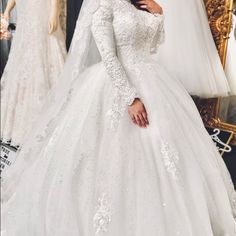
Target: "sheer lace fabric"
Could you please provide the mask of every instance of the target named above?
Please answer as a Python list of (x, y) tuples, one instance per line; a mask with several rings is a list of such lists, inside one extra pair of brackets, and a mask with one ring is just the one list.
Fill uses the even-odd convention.
[[(57, 114), (46, 112), (49, 121), (45, 127), (41, 127), (41, 121), (47, 119), (43, 115), (35, 129), (42, 129), (37, 135), (31, 134), (32, 138), (21, 151), (15, 164), (3, 178), (2, 190), (3, 202), (3, 236), (14, 236), (19, 235), (34, 236), (91, 236), (96, 235), (119, 236), (144, 236), (164, 236), (235, 236), (235, 224), (233, 215), (235, 211), (235, 195), (230, 177), (222, 160), (204, 127), (192, 100), (179, 82), (171, 78), (165, 70), (153, 60), (150, 55), (164, 40), (163, 16), (155, 16), (136, 9), (127, 0), (102, 0), (99, 8), (93, 16), (92, 30), (103, 61), (95, 64), (82, 72), (70, 85), (70, 89)], [(135, 90), (144, 103), (149, 114), (150, 126), (146, 129), (140, 129), (133, 124), (126, 111), (119, 108), (128, 105), (127, 100), (123, 98), (117, 102), (116, 98), (130, 90), (123, 89), (124, 85)], [(109, 112), (116, 104), (120, 113), (115, 122), (115, 129)], [(106, 59), (113, 61), (111, 66), (107, 66)]]

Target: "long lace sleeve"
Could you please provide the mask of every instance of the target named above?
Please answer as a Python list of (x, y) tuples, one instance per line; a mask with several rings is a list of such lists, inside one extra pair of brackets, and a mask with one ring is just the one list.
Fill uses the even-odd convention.
[(115, 89), (114, 99), (113, 106), (109, 113), (110, 116), (112, 116), (113, 123), (117, 121), (124, 111), (127, 105), (131, 105), (136, 97), (138, 97), (136, 90), (129, 82), (125, 71), (116, 54), (116, 47), (114, 37), (112, 21), (113, 21), (113, 15), (112, 11), (111, 0), (101, 0), (99, 9), (95, 13), (93, 17), (92, 30), (93, 35), (100, 53), (107, 72), (111, 78), (113, 86)]
[(157, 30), (152, 42), (150, 51), (152, 52), (150, 53), (156, 53), (158, 49), (159, 46), (164, 42), (165, 38), (164, 21), (164, 15), (162, 15), (156, 14), (158, 15), (154, 16), (158, 22), (157, 26), (158, 24)]

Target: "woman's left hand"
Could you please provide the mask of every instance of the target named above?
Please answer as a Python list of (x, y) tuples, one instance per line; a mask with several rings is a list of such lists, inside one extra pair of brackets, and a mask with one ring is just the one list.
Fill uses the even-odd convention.
[(140, 99), (138, 98), (136, 98), (131, 105), (128, 106), (128, 112), (134, 124), (138, 125), (140, 127), (145, 128), (149, 125), (148, 116), (146, 109), (144, 105)]
[(156, 2), (153, 0), (141, 0), (137, 2), (138, 6), (142, 9), (146, 9), (148, 11), (153, 14), (157, 13), (158, 14), (163, 14), (163, 10), (161, 6)]

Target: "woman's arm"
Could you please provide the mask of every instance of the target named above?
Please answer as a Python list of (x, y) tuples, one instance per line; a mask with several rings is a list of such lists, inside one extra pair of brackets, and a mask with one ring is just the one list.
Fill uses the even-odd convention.
[(157, 21), (158, 26), (157, 31), (154, 37), (153, 41), (151, 45), (151, 53), (155, 53), (157, 50), (160, 44), (162, 44), (165, 38), (163, 14), (163, 10), (160, 4), (159, 4), (154, 0), (137, 0), (137, 4), (139, 8), (146, 10), (151, 14), (153, 14)]
[(50, 19), (49, 17), (49, 34), (51, 34), (57, 30), (59, 23), (60, 8), (60, 4), (59, 0), (51, 0)]
[(129, 107), (129, 113), (134, 123), (135, 123), (142, 127), (146, 126), (147, 122), (147, 118), (146, 111), (142, 102), (138, 99), (138, 95), (136, 90), (129, 82), (125, 71), (116, 54), (116, 47), (114, 37), (113, 26), (112, 22), (113, 20), (113, 16), (111, 4), (111, 0), (101, 0), (99, 8), (93, 17), (92, 30), (96, 43), (100, 53), (107, 72), (111, 78), (113, 86), (117, 92), (115, 100), (118, 103), (114, 105), (115, 109), (114, 109), (113, 113), (121, 114), (123, 107)]
[(99, 9), (96, 12), (93, 17), (92, 27), (92, 31), (98, 48), (107, 72), (111, 78), (113, 86), (119, 91), (127, 105), (131, 105), (137, 95), (136, 89), (129, 83), (126, 73), (116, 54), (116, 47), (114, 37), (112, 21), (113, 21), (113, 17), (111, 5), (111, 0), (101, 0)]
[[(164, 22), (164, 20), (162, 19), (158, 19), (160, 20), (157, 31), (153, 39), (150, 50), (152, 54), (153, 53), (156, 53), (158, 48), (165, 40)], [(164, 17), (162, 16), (156, 16), (159, 17)]]
[(8, 2), (5, 10), (3, 16), (6, 20), (9, 20), (10, 18), (10, 14), (12, 10), (15, 6), (16, 3), (15, 0), (9, 0)]

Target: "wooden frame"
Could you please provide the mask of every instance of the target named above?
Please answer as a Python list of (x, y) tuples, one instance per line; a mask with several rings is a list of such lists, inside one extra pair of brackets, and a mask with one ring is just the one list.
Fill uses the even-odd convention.
[(233, 4), (233, 0), (205, 0), (206, 10), (208, 15), (209, 23), (215, 43), (219, 53), (222, 64), (225, 66), (226, 55), (227, 51), (227, 47), (229, 36), (231, 30), (232, 20)]

